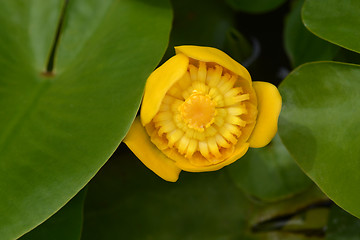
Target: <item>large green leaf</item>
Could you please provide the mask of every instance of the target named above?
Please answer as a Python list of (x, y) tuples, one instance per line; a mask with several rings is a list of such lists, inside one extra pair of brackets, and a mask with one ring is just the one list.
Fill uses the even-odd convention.
[(234, 9), (247, 12), (254, 13), (260, 13), (270, 11), (275, 9), (284, 3), (287, 0), (227, 0), (227, 1)]
[(360, 66), (333, 62), (321, 62), (302, 65), (288, 76), (279, 87), (284, 103), (280, 119), (279, 132), (284, 144), (303, 169), (328, 196), (343, 208), (356, 216), (360, 218), (360, 208), (358, 203), (360, 199), (360, 194), (358, 190), (360, 183), (359, 171), (360, 167), (360, 149), (358, 145), (360, 141), (360, 102), (359, 98), (360, 86)]
[(339, 47), (323, 40), (319, 38), (307, 30), (303, 24), (301, 20), (301, 11), (304, 1), (305, 0), (301, 0), (296, 2), (296, 3), (286, 19), (284, 31), (284, 37), (285, 49), (292, 63), (293, 67), (295, 67), (304, 63), (312, 61), (325, 60), (332, 60), (335, 56), (339, 49)]
[(246, 155), (236, 162), (227, 167), (235, 183), (249, 195), (263, 201), (275, 201), (292, 196), (307, 189), (311, 185), (311, 181), (300, 169), (294, 160), (283, 145), (277, 134), (272, 142), (266, 147), (258, 149), (250, 149)]
[(360, 1), (354, 0), (347, 1), (331, 0), (327, 0), (326, 3), (322, 0), (306, 0), (303, 8), (302, 15), (305, 26), (311, 31), (320, 37), (324, 39), (348, 49), (355, 51), (360, 53), (360, 31), (358, 26), (360, 25)]
[(83, 209), (86, 192), (86, 189), (81, 191), (72, 199), (61, 209), (47, 220), (36, 228), (24, 235), (18, 240), (49, 240), (47, 239), (56, 240), (80, 240), (81, 236), (83, 221)]
[[(35, 227), (64, 205), (70, 199), (91, 179), (114, 151), (126, 133), (137, 111), (146, 78), (159, 61), (166, 47), (171, 23), (171, 11), (167, 0), (142, 1), (138, 0), (105, 1), (71, 0), (67, 1), (49, 0), (10, 1), (2, 0), (0, 11), (0, 175), (0, 239), (14, 239)], [(65, 9), (64, 22), (57, 47), (53, 71), (44, 75), (62, 10)], [(63, 8), (63, 3), (68, 3), (67, 7)]]

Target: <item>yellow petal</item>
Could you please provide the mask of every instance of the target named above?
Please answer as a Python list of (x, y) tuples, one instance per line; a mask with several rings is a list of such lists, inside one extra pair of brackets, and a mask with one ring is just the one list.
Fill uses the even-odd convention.
[(234, 162), (243, 156), (247, 151), (249, 147), (249, 143), (245, 143), (241, 145), (237, 145), (234, 151), (230, 157), (224, 161), (218, 164), (207, 166), (195, 166), (192, 164), (186, 159), (181, 160), (180, 158), (176, 160), (175, 164), (180, 168), (185, 171), (192, 172), (198, 172), (215, 171), (220, 169)]
[(279, 92), (277, 88), (273, 85), (269, 83), (265, 82), (258, 81), (253, 82), (253, 87), (255, 91), (257, 96), (258, 106), (258, 114), (255, 127), (249, 139), (250, 147), (255, 148), (259, 148), (264, 146), (268, 144), (272, 140), (275, 135), (277, 131), (278, 122), (278, 118), (281, 110), (282, 100)]
[(181, 169), (176, 166), (173, 161), (164, 155), (151, 141), (145, 129), (141, 124), (139, 117), (137, 117), (134, 121), (127, 135), (123, 141), (140, 160), (150, 169), (159, 176), (165, 180), (173, 182), (177, 181)]
[(162, 101), (166, 93), (173, 84), (182, 77), (187, 70), (188, 65), (189, 61), (188, 57), (183, 54), (178, 54), (171, 58), (153, 72), (149, 77), (146, 84), (144, 96), (141, 109), (141, 121), (144, 126), (148, 124), (156, 114), (160, 107)]
[(200, 61), (216, 63), (224, 67), (234, 73), (245, 79), (250, 83), (251, 79), (250, 75), (246, 68), (234, 60), (229, 56), (223, 52), (215, 48), (186, 45), (184, 46), (179, 46), (175, 48), (177, 54), (182, 53), (189, 57)]

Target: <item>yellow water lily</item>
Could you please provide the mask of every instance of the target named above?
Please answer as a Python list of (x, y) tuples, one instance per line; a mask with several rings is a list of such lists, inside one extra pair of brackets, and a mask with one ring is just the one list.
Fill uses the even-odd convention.
[(243, 156), (250, 147), (256, 148), (266, 146), (277, 133), (277, 123), (281, 108), (281, 97), (276, 87), (270, 83), (257, 81), (252, 82), (250, 75), (245, 68), (223, 52), (215, 48), (194, 46), (180, 46), (175, 48), (176, 54), (151, 74), (147, 81), (140, 114), (135, 120), (124, 141), (134, 153), (148, 168), (167, 181), (177, 181), (179, 174), (181, 170), (192, 172), (214, 171), (232, 163)]

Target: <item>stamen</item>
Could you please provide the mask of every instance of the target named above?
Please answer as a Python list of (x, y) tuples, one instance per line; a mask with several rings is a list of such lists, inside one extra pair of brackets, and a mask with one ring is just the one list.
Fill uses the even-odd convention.
[(189, 89), (184, 90), (183, 95), (182, 93), (183, 99), (188, 99), (191, 95), (193, 91), (194, 90), (192, 86), (188, 88)]
[(185, 102), (177, 99), (171, 104), (171, 111), (175, 113), (175, 115), (178, 111), (178, 108)]
[(206, 63), (204, 62), (200, 62), (199, 64), (198, 77), (198, 81), (203, 82), (205, 83), (207, 72), (206, 67)]
[(200, 152), (204, 157), (208, 159), (209, 158), (211, 157), (209, 153), (208, 145), (207, 142), (202, 141), (200, 142), (199, 143), (199, 148)]
[(237, 126), (227, 123), (225, 123), (224, 125), (224, 129), (225, 128), (234, 135), (238, 137), (240, 136), (241, 132)]
[(190, 75), (191, 79), (191, 81), (197, 81), (198, 71), (198, 70), (195, 66), (190, 64), (188, 68), (189, 68)]
[(158, 135), (161, 137), (164, 133), (167, 133), (172, 131), (176, 129), (176, 127), (173, 122), (169, 121), (167, 121), (161, 125), (158, 131)]
[(231, 115), (241, 115), (246, 113), (246, 109), (240, 105), (241, 106), (236, 106), (227, 108), (228, 114)]
[(173, 101), (177, 98), (174, 98), (174, 97), (167, 94), (164, 96), (164, 98), (162, 104), (169, 104), (173, 103)]
[(194, 131), (193, 136), (193, 138), (199, 141), (205, 141), (206, 137), (203, 133), (204, 132), (198, 131)]
[(218, 84), (218, 89), (224, 94), (226, 94), (233, 86), (236, 80), (236, 76), (230, 76), (230, 75), (226, 73), (221, 79), (223, 80)]
[(164, 150), (168, 148), (168, 144), (167, 143), (163, 138), (159, 138), (156, 131), (155, 131), (149, 136), (151, 137), (151, 141), (161, 150)]
[(219, 132), (225, 139), (229, 141), (233, 144), (236, 144), (237, 140), (233, 134), (226, 128), (224, 127), (225, 128), (221, 128), (220, 127)]
[(233, 88), (226, 92), (224, 95), (225, 98), (238, 95), (239, 94), (243, 92), (242, 88), (240, 87), (235, 87), (237, 88)]
[(197, 140), (193, 139), (192, 138), (189, 142), (189, 143), (185, 157), (187, 158), (191, 158), (191, 157), (195, 152), (197, 150), (197, 146), (198, 144)]
[(209, 86), (211, 87), (215, 87), (219, 83), (221, 79), (222, 73), (223, 70), (221, 66), (217, 65), (216, 64), (215, 69), (210, 69), (208, 70), (207, 81)]
[(172, 119), (172, 115), (170, 111), (169, 113), (168, 111), (166, 112), (159, 112), (154, 118), (153, 120), (156, 124), (157, 122), (170, 121)]
[(188, 138), (193, 139), (196, 132), (194, 129), (192, 129), (188, 128), (185, 133)]
[(227, 148), (228, 148), (232, 145), (226, 141), (222, 135), (218, 134), (217, 134), (215, 138), (217, 143), (220, 147)]
[(177, 82), (179, 87), (184, 91), (186, 89), (190, 86), (192, 82), (189, 72), (186, 72), (181, 79)]
[(182, 90), (178, 85), (176, 82), (173, 87), (172, 87), (168, 90), (167, 95), (169, 95), (177, 99), (180, 99), (181, 101), (182, 97)]
[(208, 93), (209, 96), (213, 99), (217, 96), (221, 95), (220, 94), (216, 88), (212, 87), (212, 89), (211, 87)]
[(169, 142), (168, 144), (171, 149), (173, 146), (184, 134), (181, 130), (177, 129), (175, 129), (175, 130), (167, 134), (167, 139), (168, 137)]
[(193, 91), (195, 90), (196, 91), (203, 94), (207, 94), (209, 90), (209, 87), (204, 84), (204, 83), (200, 81), (197, 81), (193, 82), (192, 86), (194, 90)]
[(229, 124), (237, 125), (242, 127), (246, 126), (247, 123), (238, 116), (231, 115), (229, 114), (226, 118), (226, 122), (231, 123)]
[(217, 132), (216, 128), (213, 126), (211, 126), (207, 128), (204, 133), (206, 137), (210, 137), (215, 135)]
[(214, 138), (209, 138), (208, 141), (208, 143), (207, 143), (209, 147), (210, 152), (217, 158), (220, 158), (221, 156), (220, 151), (219, 153), (219, 148), (216, 142), (216, 139)]
[(181, 154), (185, 154), (186, 151), (188, 147), (190, 140), (188, 137), (184, 136), (183, 135), (179, 143), (179, 151)]

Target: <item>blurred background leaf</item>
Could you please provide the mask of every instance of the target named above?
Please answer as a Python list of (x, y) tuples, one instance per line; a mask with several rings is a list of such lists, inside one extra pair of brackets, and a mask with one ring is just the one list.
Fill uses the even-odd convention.
[(325, 5), (323, 0), (306, 0), (303, 8), (302, 15), (305, 25), (311, 32), (328, 41), (353, 51), (360, 53), (360, 32), (358, 27), (360, 24), (360, 1), (349, 1), (327, 0)]
[[(166, 0), (140, 1), (127, 0), (117, 1), (112, 0), (100, 1), (91, 0), (65, 1), (50, 0), (45, 2), (39, 0), (17, 1), (1, 1), (0, 18), (0, 116), (0, 216), (0, 239), (15, 239), (42, 222), (63, 206), (89, 181), (112, 154), (125, 135), (138, 109), (146, 79), (162, 57), (168, 41), (172, 17), (170, 5)], [(59, 22), (63, 22), (58, 41), (54, 41)], [(55, 54), (51, 54), (51, 49), (58, 50)]]
[[(344, 212), (344, 217), (350, 220), (345, 222), (334, 220), (335, 215), (329, 213), (330, 207), (334, 206), (328, 199), (317, 187), (313, 185), (300, 193), (279, 201), (268, 203), (249, 198), (238, 188), (226, 169), (207, 173), (183, 173), (177, 183), (167, 183), (150, 171), (127, 149), (125, 145), (121, 145), (118, 150), (90, 183), (85, 208), (84, 225), (82, 239), (86, 240), (97, 239), (197, 239), (220, 239), (275, 240), (279, 239), (290, 240), (318, 240), (327, 239), (328, 235), (327, 228), (328, 222), (337, 221), (336, 229), (346, 229), (349, 224), (356, 224), (357, 219)], [(343, 240), (339, 235), (332, 239)]]
[(360, 139), (360, 109), (359, 95), (360, 89), (360, 66), (333, 62), (322, 62), (305, 64), (298, 68), (287, 77), (281, 85), (279, 89), (283, 98), (283, 107), (279, 123), (279, 133), (286, 147), (307, 175), (335, 202), (355, 216), (360, 217), (360, 209), (358, 203), (360, 199), (360, 193), (358, 189), (360, 182), (358, 171), (360, 167), (360, 150), (358, 146)]
[(168, 50), (164, 58), (164, 61), (174, 55), (174, 46), (185, 45), (197, 45), (214, 47), (223, 50), (228, 50), (228, 54), (238, 61), (241, 62), (246, 60), (252, 54), (252, 48), (251, 44), (241, 33), (236, 30), (236, 25), (235, 12), (229, 7), (221, 1), (215, 0), (200, 0), (196, 1), (188, 0), (173, 0), (172, 3), (174, 10), (174, 20)]
[(231, 53), (231, 57), (239, 62), (241, 62), (244, 66), (249, 65), (252, 63), (254, 56), (254, 50), (251, 44), (247, 38), (235, 28), (231, 28), (227, 33), (226, 38), (226, 40), (224, 44), (224, 51), (227, 52)]
[(284, 46), (287, 53), (291, 61), (293, 69), (294, 68), (304, 63), (312, 61), (325, 60), (332, 60), (336, 55), (339, 50), (339, 47), (319, 38), (307, 30), (303, 24), (301, 18), (301, 11), (304, 1), (305, 0), (299, 0), (294, 2), (293, 6), (289, 14), (286, 19), (284, 29)]
[(350, 240), (359, 240), (360, 238), (360, 220), (357, 218), (349, 214), (336, 205), (333, 205), (330, 211), (330, 219), (327, 228), (327, 233), (326, 240), (339, 240), (343, 239)]
[(110, 161), (89, 184), (88, 196), (86, 200), (83, 239), (89, 240), (94, 239), (202, 239), (230, 239), (239, 238), (244, 225), (247, 208), (242, 207), (247, 202), (241, 192), (231, 182), (227, 175), (222, 172), (192, 174), (184, 172), (176, 184), (166, 182), (145, 167), (123, 144)]
[(255, 149), (250, 149), (245, 156), (238, 161), (232, 164), (227, 168), (236, 185), (240, 187), (244, 192), (261, 201), (276, 201), (293, 196), (305, 190), (311, 186), (312, 182), (300, 169), (297, 165), (295, 161), (290, 155), (287, 150), (283, 145), (277, 134), (269, 145), (263, 148)]
[[(145, 167), (125, 146), (121, 145), (119, 149), (89, 185), (88, 193), (85, 205), (84, 227), (82, 239), (86, 240), (97, 239), (214, 239), (246, 239), (251, 240), (278, 239), (285, 236), (292, 237), (283, 239), (319, 239), (311, 234), (314, 229), (324, 234), (322, 224), (326, 224), (328, 218), (327, 214), (318, 216), (318, 220), (315, 224), (311, 217), (302, 222), (306, 229), (299, 223), (293, 231), (285, 230), (289, 220), (306, 214), (309, 209), (328, 208), (328, 199), (315, 186), (294, 197), (274, 203), (264, 203), (251, 200), (237, 187), (225, 169), (216, 172), (202, 173), (183, 173), (176, 184), (165, 182)], [(305, 234), (310, 234), (311, 238), (307, 238)]]

